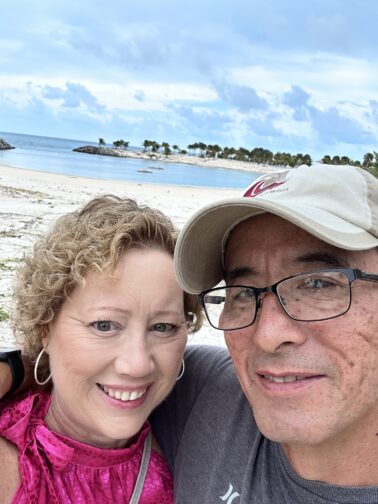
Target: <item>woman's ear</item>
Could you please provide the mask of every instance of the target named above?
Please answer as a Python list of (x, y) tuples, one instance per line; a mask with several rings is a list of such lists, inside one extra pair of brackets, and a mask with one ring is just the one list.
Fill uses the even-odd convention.
[(49, 325), (45, 325), (42, 329), (42, 335), (41, 342), (42, 340), (42, 345), (46, 353), (48, 354), (48, 346), (50, 339), (50, 330)]

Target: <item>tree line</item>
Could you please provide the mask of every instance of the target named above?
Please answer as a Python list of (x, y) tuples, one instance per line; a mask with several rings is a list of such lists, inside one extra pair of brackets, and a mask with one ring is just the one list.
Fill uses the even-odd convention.
[(361, 167), (367, 170), (377, 177), (378, 177), (378, 152), (373, 151), (373, 153), (369, 152), (364, 155), (362, 161), (350, 159), (349, 157), (345, 156), (341, 156), (336, 155), (332, 157), (328, 155), (322, 157), (321, 162), (325, 164), (336, 165), (350, 165), (354, 166)]
[[(171, 145), (166, 142), (159, 143), (154, 140), (145, 139), (142, 144), (143, 152), (149, 152), (153, 154), (160, 153), (166, 156), (173, 154), (190, 155), (202, 157), (234, 160), (258, 164), (294, 167), (305, 164), (311, 167), (312, 163), (312, 159), (310, 155), (301, 153), (293, 154), (279, 151), (275, 153), (267, 149), (256, 147), (250, 150), (240, 146), (237, 150), (233, 147), (222, 147), (217, 144), (206, 144), (202, 142), (198, 142), (188, 145), (187, 149), (181, 149), (177, 144)], [(378, 152), (375, 151), (364, 154), (362, 162), (353, 160), (347, 156), (334, 156), (326, 155), (321, 159), (321, 163), (333, 165), (347, 165), (358, 166), (366, 169), (378, 177)], [(127, 149), (130, 142), (120, 139), (113, 142), (113, 147), (118, 148)], [(100, 146), (107, 144), (104, 139), (100, 137), (98, 141)]]
[(201, 142), (194, 143), (187, 146), (188, 150), (182, 149), (177, 145), (172, 145), (172, 150), (167, 142), (162, 142), (161, 145), (155, 141), (149, 140), (144, 140), (143, 144), (144, 152), (150, 151), (154, 153), (162, 151), (166, 156), (173, 152), (185, 155), (187, 154), (195, 156), (211, 158), (228, 159), (259, 164), (282, 165), (294, 167), (303, 164), (312, 165), (311, 155), (299, 153), (294, 155), (286, 152), (278, 152), (274, 153), (267, 149), (259, 148), (255, 148), (251, 150), (241, 147), (237, 149), (233, 147), (221, 147), (217, 144), (212, 145)]
[[(112, 145), (116, 148), (127, 149), (129, 145), (130, 142), (129, 141), (125, 141), (122, 139), (118, 140), (116, 140), (112, 142)], [(101, 137), (99, 137), (98, 142), (100, 147), (104, 146), (106, 145), (106, 141)]]

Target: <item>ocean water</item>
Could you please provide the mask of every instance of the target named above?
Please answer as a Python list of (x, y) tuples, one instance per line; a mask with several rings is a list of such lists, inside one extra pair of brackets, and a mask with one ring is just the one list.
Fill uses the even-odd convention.
[[(260, 174), (236, 170), (230, 170), (222, 168), (210, 168), (184, 164), (126, 158), (117, 158), (73, 152), (72, 149), (83, 145), (90, 145), (92, 142), (12, 133), (0, 132), (0, 137), (16, 148), (11, 150), (0, 151), (0, 163), (8, 164), (20, 168), (101, 179), (119, 179), (142, 183), (149, 183), (226, 188), (245, 188)], [(147, 170), (152, 173), (144, 173), (137, 170)], [(133, 151), (138, 148), (130, 147)]]

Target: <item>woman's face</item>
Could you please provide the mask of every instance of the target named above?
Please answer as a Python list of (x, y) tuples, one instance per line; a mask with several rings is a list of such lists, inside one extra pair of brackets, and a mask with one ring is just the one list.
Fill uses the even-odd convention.
[(124, 446), (140, 429), (151, 412), (164, 398), (172, 388), (180, 371), (183, 352), (187, 341), (187, 330), (184, 311), (183, 294), (175, 279), (172, 258), (168, 253), (153, 249), (131, 249), (122, 256), (113, 277), (92, 272), (87, 275), (84, 286), (76, 287), (49, 327), (49, 331), (43, 342), (49, 357), (53, 383), (52, 400), (46, 420), (52, 429), (81, 441), (101, 447), (113, 447)]

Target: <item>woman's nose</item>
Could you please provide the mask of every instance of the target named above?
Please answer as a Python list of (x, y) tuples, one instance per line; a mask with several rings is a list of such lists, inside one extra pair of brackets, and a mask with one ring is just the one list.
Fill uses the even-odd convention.
[(124, 374), (137, 378), (144, 377), (150, 374), (154, 369), (154, 363), (151, 348), (148, 342), (146, 332), (142, 330), (130, 330), (125, 331), (119, 345), (116, 345), (115, 351), (114, 364), (115, 371), (120, 374)]

